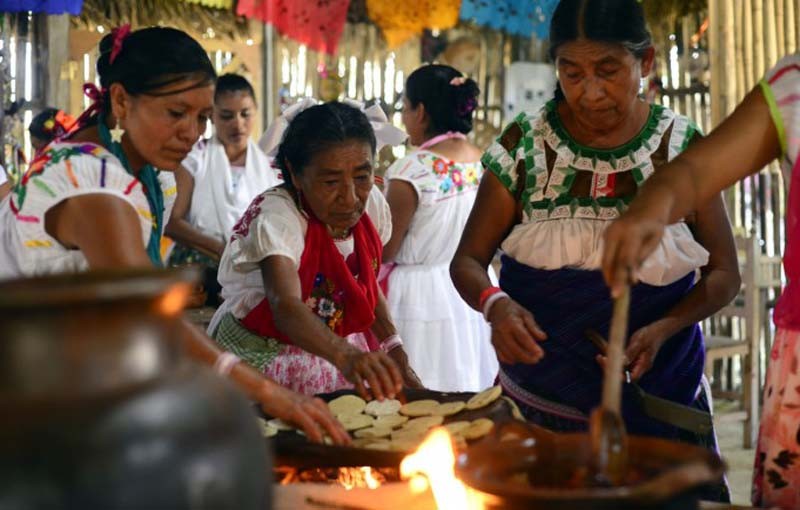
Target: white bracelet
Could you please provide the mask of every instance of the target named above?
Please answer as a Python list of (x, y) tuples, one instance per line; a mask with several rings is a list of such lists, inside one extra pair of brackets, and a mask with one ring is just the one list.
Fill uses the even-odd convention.
[(501, 291), (495, 293), (488, 297), (484, 303), (482, 312), (484, 317), (487, 322), (489, 322), (489, 313), (493, 304), (500, 299), (509, 297), (507, 293)]
[(399, 346), (403, 346), (403, 342), (399, 334), (395, 334), (388, 337), (381, 342), (381, 350), (386, 353)]
[(239, 357), (230, 352), (223, 352), (216, 360), (212, 368), (220, 375), (224, 377), (228, 376), (236, 364), (237, 364), (241, 361)]

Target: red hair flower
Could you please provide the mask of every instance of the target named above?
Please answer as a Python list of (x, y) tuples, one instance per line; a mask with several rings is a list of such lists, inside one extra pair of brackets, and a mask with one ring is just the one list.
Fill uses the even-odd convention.
[(130, 24), (125, 24), (116, 28), (112, 31), (113, 41), (112, 47), (109, 59), (109, 63), (112, 64), (120, 52), (124, 41), (130, 33)]

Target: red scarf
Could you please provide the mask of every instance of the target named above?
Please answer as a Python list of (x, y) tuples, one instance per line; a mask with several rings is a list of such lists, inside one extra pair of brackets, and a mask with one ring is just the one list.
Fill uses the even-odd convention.
[[(325, 226), (313, 214), (309, 214), (305, 245), (298, 270), (301, 286), (301, 297), (309, 307), (333, 332), (342, 337), (355, 333), (367, 331), (375, 321), (374, 311), (378, 301), (378, 291), (377, 275), (381, 264), (382, 242), (371, 220), (365, 212), (353, 228), (354, 252), (349, 259), (352, 270), (348, 265)], [(241, 322), (249, 330), (261, 336), (274, 338), (283, 343), (292, 344), (291, 340), (277, 328), (267, 299), (265, 297)], [(372, 350), (378, 346), (369, 345)]]

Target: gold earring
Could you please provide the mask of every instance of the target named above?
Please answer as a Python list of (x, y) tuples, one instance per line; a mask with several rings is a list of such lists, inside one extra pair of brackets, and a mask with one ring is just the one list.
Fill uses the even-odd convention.
[(117, 117), (115, 126), (110, 132), (112, 141), (117, 143), (121, 143), (122, 137), (125, 132), (125, 130), (120, 127), (120, 123)]

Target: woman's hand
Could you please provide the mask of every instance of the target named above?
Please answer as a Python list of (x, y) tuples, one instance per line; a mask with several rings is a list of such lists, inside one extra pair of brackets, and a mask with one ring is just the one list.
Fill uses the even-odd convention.
[(409, 364), (407, 354), (399, 344), (398, 346), (390, 350), (387, 354), (398, 366), (403, 377), (403, 383), (405, 387), (419, 389), (425, 388), (418, 376)]
[[(631, 381), (638, 381), (653, 365), (655, 359), (663, 343), (675, 333), (669, 331), (662, 321), (656, 321), (637, 330), (630, 338), (626, 347), (624, 363), (626, 368), (630, 373)], [(607, 357), (598, 354), (597, 361), (605, 370)]]
[(538, 325), (530, 312), (508, 297), (503, 297), (494, 303), (489, 310), (488, 317), (492, 330), (492, 341), (500, 361), (507, 364), (522, 363), (535, 364), (544, 356), (544, 352), (537, 342), (545, 340), (547, 336)]
[(383, 352), (363, 352), (349, 345), (346, 349), (338, 358), (336, 365), (347, 379), (354, 384), (357, 393), (366, 400), (370, 400), (370, 390), (374, 398), (381, 400), (394, 397), (402, 388), (403, 378), (397, 364)]
[(349, 435), (341, 424), (331, 413), (327, 405), (321, 399), (308, 396), (294, 392), (270, 381), (267, 381), (258, 397), (264, 412), (300, 427), (311, 441), (321, 443), (325, 435), (329, 436), (335, 444), (344, 445), (349, 445), (351, 440)]

